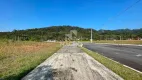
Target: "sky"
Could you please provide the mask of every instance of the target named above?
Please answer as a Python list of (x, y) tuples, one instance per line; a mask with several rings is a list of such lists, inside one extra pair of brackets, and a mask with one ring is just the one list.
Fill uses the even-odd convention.
[[(107, 29), (111, 30), (118, 29), (126, 29), (124, 28), (135, 29), (142, 28), (142, 0), (126, 11), (124, 13), (123, 11), (130, 6), (134, 4), (137, 0), (0, 0), (0, 31), (4, 32), (5, 31), (11, 31), (15, 29), (18, 30), (35, 28), (39, 28), (51, 26), (65, 25), (80, 26), (78, 27), (88, 28), (92, 28), (97, 30), (102, 29)], [(122, 12), (122, 14), (118, 16), (117, 15)]]

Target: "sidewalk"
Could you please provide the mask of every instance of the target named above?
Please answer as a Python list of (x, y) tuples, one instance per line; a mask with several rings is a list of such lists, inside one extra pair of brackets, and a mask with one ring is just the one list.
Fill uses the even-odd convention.
[(75, 45), (70, 45), (72, 46), (65, 46), (63, 47), (49, 58), (32, 71), (26, 76), (21, 80), (123, 80), (123, 79), (107, 68), (94, 59), (88, 55)]

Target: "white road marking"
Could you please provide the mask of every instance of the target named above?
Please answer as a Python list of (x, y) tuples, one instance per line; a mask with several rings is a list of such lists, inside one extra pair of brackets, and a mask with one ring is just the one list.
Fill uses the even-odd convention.
[(137, 54), (136, 57), (141, 57), (142, 55), (141, 54)]
[(118, 54), (120, 53), (116, 53), (114, 54)]

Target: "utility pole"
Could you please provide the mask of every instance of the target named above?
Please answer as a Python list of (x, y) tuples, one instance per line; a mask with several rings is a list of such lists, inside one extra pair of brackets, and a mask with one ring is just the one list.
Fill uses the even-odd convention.
[(91, 39), (90, 40), (92, 44), (92, 28), (91, 30)]
[(120, 35), (120, 40), (122, 40), (121, 37)]
[(82, 40), (82, 35), (81, 37), (81, 42)]

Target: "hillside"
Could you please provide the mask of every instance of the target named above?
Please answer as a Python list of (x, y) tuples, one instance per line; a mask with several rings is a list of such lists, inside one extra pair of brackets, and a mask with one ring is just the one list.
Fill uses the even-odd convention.
[[(71, 31), (69, 30), (77, 30), (78, 34), (78, 39), (87, 40), (91, 39), (90, 38), (90, 29), (81, 28), (76, 26), (50, 26), (52, 27), (37, 28), (33, 29), (21, 30), (14, 30), (11, 32), (0, 32), (0, 39), (4, 39), (19, 40), (26, 40), (37, 41), (54, 40), (64, 40), (65, 38), (65, 34), (67, 34)], [(93, 39), (96, 40), (106, 40), (104, 39), (111, 40), (115, 39), (119, 40), (121, 35), (121, 38), (125, 40), (128, 39), (135, 39), (142, 38), (142, 28), (140, 29), (132, 29), (134, 30), (127, 29), (111, 30), (98, 30), (98, 31), (93, 29)]]

